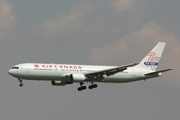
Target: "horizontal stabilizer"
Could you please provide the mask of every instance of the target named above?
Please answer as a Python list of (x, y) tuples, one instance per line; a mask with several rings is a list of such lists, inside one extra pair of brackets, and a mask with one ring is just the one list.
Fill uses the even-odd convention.
[(174, 69), (163, 69), (165, 70), (161, 70), (154, 72), (152, 72), (144, 74), (145, 75), (150, 75), (158, 73), (165, 72), (172, 70)]

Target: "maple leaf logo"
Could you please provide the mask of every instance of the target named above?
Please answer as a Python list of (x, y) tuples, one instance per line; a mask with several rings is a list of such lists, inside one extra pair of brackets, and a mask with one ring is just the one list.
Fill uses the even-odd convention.
[(34, 64), (35, 69), (36, 68), (39, 68), (39, 65), (38, 64)]

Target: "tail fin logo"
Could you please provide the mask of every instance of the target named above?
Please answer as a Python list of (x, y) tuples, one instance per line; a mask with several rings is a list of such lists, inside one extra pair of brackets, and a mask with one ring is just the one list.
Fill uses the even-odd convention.
[(156, 69), (160, 60), (160, 57), (157, 57), (155, 52), (150, 52), (147, 56), (149, 57), (147, 61), (144, 62), (144, 65), (146, 65), (146, 67), (151, 67), (151, 70), (156, 71)]

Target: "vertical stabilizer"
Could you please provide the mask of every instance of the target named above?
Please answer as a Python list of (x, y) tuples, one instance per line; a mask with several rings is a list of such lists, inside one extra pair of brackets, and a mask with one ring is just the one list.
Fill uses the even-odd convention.
[(156, 71), (157, 68), (161, 57), (163, 51), (166, 43), (164, 42), (160, 42), (145, 56), (144, 59), (135, 67), (138, 67), (146, 69), (150, 71)]

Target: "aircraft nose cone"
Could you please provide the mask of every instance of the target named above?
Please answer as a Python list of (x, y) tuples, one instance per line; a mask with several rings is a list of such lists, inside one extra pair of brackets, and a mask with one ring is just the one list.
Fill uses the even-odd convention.
[(12, 71), (11, 68), (8, 72), (8, 74), (12, 75)]
[(8, 72), (8, 74), (14, 77), (17, 77), (18, 73), (18, 71), (13, 69), (10, 69)]
[(11, 69), (8, 71), (8, 74), (13, 76), (16, 75), (16, 71)]

